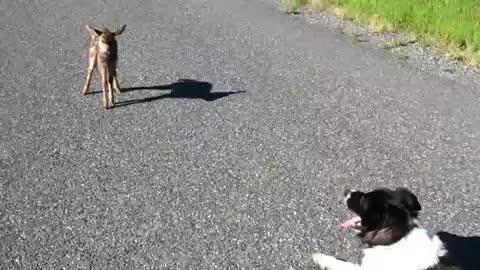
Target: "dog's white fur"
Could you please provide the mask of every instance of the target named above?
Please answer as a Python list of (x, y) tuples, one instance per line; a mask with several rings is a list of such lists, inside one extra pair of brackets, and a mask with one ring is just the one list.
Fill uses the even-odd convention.
[(424, 270), (436, 265), (439, 261), (439, 257), (445, 256), (447, 252), (438, 236), (435, 235), (423, 228), (416, 228), (411, 231), (403, 238), (394, 244), (386, 246), (377, 246), (363, 250), (364, 255), (360, 265), (340, 260), (333, 257), (319, 253), (313, 254), (313, 259), (315, 263), (321, 266), (321, 269), (330, 270)]

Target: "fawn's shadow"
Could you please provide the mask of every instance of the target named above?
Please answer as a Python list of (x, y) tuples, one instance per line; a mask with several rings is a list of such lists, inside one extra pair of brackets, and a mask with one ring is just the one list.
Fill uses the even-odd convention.
[(202, 99), (206, 101), (214, 101), (221, 98), (234, 94), (240, 93), (244, 93), (246, 91), (226, 92), (211, 92), (213, 85), (208, 82), (199, 81), (188, 79), (181, 79), (174, 83), (163, 85), (149, 86), (133, 87), (120, 89), (122, 93), (127, 92), (141, 90), (171, 90), (170, 93), (149, 97), (138, 99), (129, 100), (116, 103), (115, 107), (127, 106), (133, 104), (149, 102), (161, 99), (168, 98), (181, 98), (198, 99)]
[(461, 268), (461, 270), (480, 270), (480, 236), (467, 236), (465, 237), (457, 235), (442, 231), (437, 233), (437, 234), (444, 244), (448, 252), (448, 257)]

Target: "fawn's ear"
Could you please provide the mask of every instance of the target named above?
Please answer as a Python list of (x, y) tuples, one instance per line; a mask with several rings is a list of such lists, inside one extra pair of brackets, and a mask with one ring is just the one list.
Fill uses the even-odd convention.
[(116, 37), (117, 36), (122, 34), (126, 27), (126, 25), (124, 25), (121, 27), (116, 31), (115, 32)]
[(102, 34), (102, 31), (96, 28), (91, 27), (88, 25), (86, 25), (86, 29), (89, 31), (92, 36), (98, 36)]

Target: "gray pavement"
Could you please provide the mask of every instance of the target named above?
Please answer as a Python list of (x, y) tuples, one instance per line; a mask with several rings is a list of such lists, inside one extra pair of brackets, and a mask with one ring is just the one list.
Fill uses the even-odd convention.
[[(346, 258), (357, 259), (357, 242), (352, 233), (340, 230), (339, 222), (350, 215), (339, 202), (344, 187), (363, 188), (405, 186), (417, 193), (424, 208), (422, 222), (434, 229), (464, 235), (480, 235), (480, 94), (479, 87), (422, 72), (363, 44), (351, 44), (348, 38), (318, 26), (311, 27), (300, 18), (283, 15), (273, 2), (253, 0), (37, 1), (0, 1), (0, 89), (1, 103), (0, 269), (290, 269), (313, 268), (309, 255), (319, 250)], [(124, 92), (119, 98), (120, 106), (106, 112), (101, 108), (101, 94), (82, 95), (89, 37), (83, 26), (87, 23), (117, 27), (126, 22), (128, 28), (119, 39), (120, 52), (119, 79)], [(93, 90), (100, 91), (99, 80), (93, 80)], [(178, 79), (197, 80), (176, 83)]]

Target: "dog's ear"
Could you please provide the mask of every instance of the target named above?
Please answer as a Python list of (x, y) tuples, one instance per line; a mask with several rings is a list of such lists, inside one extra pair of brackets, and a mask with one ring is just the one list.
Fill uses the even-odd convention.
[(405, 207), (407, 209), (412, 212), (417, 212), (421, 210), (421, 206), (417, 198), (412, 192), (405, 188), (397, 188), (396, 190), (397, 194), (399, 194), (401, 202)]
[(97, 37), (101, 35), (102, 33), (102, 31), (96, 28), (91, 27), (88, 25), (86, 25), (86, 28), (92, 36)]
[(362, 196), (361, 198), (360, 196), (359, 204), (362, 210), (364, 211), (368, 210), (369, 206), (370, 208), (370, 203), (369, 199), (364, 196)]
[(126, 25), (122, 25), (124, 26), (121, 26), (118, 30), (114, 32), (115, 36), (118, 36), (122, 34), (126, 27)]

